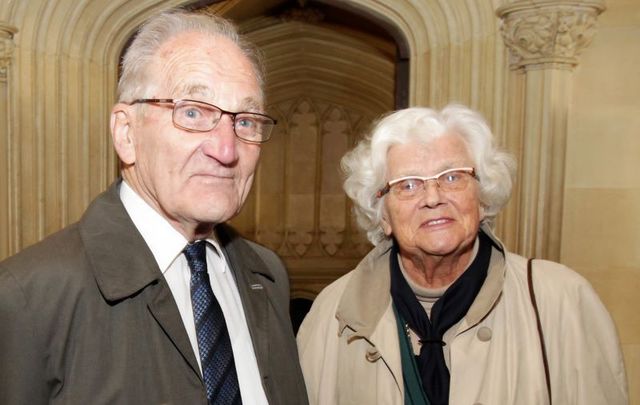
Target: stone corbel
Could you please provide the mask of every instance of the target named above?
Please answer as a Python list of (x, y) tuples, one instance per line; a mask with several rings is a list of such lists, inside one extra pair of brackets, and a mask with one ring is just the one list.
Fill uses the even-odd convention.
[(597, 16), (605, 9), (603, 2), (590, 0), (582, 1), (532, 0), (514, 2), (497, 9), (496, 13), (502, 21), (501, 32), (504, 41), (510, 52), (510, 68), (516, 70), (521, 69), (544, 68), (551, 65), (556, 68), (571, 69), (577, 65), (579, 53), (589, 45), (595, 33)]
[(18, 32), (16, 28), (1, 22), (0, 23), (0, 82), (6, 82), (7, 78), (8, 67), (10, 66), (13, 56), (14, 47), (13, 38), (14, 34)]

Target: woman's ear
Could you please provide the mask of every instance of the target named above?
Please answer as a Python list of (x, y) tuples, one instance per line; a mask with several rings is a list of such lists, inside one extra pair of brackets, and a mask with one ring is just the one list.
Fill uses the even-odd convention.
[(383, 205), (382, 219), (381, 217), (380, 225), (384, 233), (389, 238), (392, 234), (392, 228), (390, 223), (388, 219), (388, 214), (387, 216), (386, 207), (385, 209)]
[(135, 163), (136, 159), (134, 137), (133, 123), (130, 106), (122, 103), (117, 103), (112, 110), (110, 120), (110, 126), (114, 147), (121, 161), (126, 165), (130, 165)]

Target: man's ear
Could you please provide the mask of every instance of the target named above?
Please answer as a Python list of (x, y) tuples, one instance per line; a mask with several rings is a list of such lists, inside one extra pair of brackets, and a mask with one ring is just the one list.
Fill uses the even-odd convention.
[(110, 126), (114, 147), (120, 159), (125, 165), (130, 165), (136, 162), (133, 122), (130, 106), (122, 103), (117, 103), (112, 110), (110, 120)]

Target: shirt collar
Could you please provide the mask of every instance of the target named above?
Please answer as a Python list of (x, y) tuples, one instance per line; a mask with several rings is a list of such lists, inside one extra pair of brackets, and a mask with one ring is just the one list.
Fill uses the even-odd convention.
[(177, 256), (181, 254), (188, 241), (174, 228), (170, 224), (166, 219), (155, 210), (145, 201), (128, 185), (126, 181), (123, 181), (120, 188), (120, 197), (125, 208), (130, 217), (151, 251), (162, 273), (166, 272)]

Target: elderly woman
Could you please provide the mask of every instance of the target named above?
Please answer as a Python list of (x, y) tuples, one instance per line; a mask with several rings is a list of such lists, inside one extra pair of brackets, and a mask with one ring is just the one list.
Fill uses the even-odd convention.
[(298, 333), (298, 346), (311, 404), (434, 404), (548, 404), (623, 404), (627, 403), (626, 379), (618, 339), (611, 318), (589, 283), (569, 268), (549, 261), (535, 260), (529, 271), (527, 259), (509, 252), (493, 234), (489, 225), (511, 195), (513, 158), (494, 147), (491, 131), (480, 115), (462, 106), (449, 106), (440, 111), (412, 107), (387, 116), (376, 125), (371, 134), (342, 159), (346, 175), (345, 190), (354, 203), (359, 224), (376, 247), (353, 270), (320, 292)]

